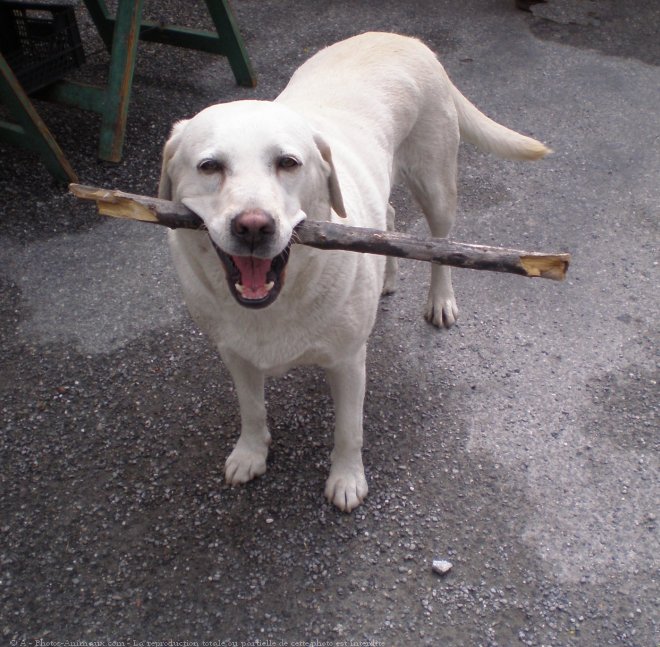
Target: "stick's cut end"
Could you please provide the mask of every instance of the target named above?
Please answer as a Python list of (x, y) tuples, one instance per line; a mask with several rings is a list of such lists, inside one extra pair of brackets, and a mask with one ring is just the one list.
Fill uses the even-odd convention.
[(520, 255), (520, 262), (527, 275), (532, 278), (536, 277), (545, 278), (558, 281), (564, 280), (571, 260), (569, 254), (546, 255), (542, 254)]

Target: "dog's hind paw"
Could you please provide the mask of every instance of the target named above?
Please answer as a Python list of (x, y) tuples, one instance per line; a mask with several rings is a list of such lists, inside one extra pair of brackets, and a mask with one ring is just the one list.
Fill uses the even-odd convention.
[(451, 328), (455, 323), (458, 317), (458, 310), (456, 302), (452, 295), (452, 297), (443, 301), (432, 301), (430, 298), (425, 309), (424, 317), (428, 322), (437, 327), (442, 328)]
[(227, 459), (225, 465), (225, 479), (228, 484), (235, 485), (245, 483), (258, 476), (263, 475), (266, 471), (267, 446), (262, 450), (242, 446), (240, 439), (236, 446)]
[(331, 467), (330, 474), (326, 482), (325, 495), (327, 499), (341, 510), (345, 512), (350, 512), (362, 503), (368, 492), (368, 488), (362, 465), (344, 466), (336, 464)]
[(388, 257), (386, 263), (386, 267), (381, 295), (385, 296), (393, 294), (397, 290), (398, 278), (398, 263), (396, 258), (392, 257)]

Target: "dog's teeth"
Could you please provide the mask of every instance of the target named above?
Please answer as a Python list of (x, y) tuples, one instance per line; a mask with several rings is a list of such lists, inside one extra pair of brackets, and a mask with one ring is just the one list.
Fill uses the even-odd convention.
[(238, 293), (242, 295), (244, 293), (244, 289), (243, 285), (239, 283), (235, 283), (235, 288)]
[(269, 291), (272, 290), (275, 284), (274, 281), (272, 281), (270, 282), (265, 284), (265, 286), (264, 286), (268, 292)]

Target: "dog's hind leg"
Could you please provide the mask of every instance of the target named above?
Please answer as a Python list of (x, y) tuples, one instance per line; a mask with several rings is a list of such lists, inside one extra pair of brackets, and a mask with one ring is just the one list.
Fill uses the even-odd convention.
[[(448, 236), (454, 223), (457, 200), (455, 174), (445, 168), (434, 177), (427, 177), (428, 171), (407, 178), (408, 184), (423, 212), (429, 225), (433, 237), (444, 238)], [(430, 289), (424, 314), (426, 320), (438, 327), (451, 328), (458, 317), (458, 310), (453, 290), (449, 266), (433, 264)], [(444, 174), (445, 178), (440, 177)]]
[(225, 463), (225, 478), (228, 483), (234, 485), (243, 483), (265, 473), (268, 450), (271, 438), (267, 428), (264, 394), (264, 376), (262, 372), (247, 361), (235, 354), (224, 350), (222, 356), (225, 364), (231, 373), (239, 400), (241, 423), (241, 432), (238, 441)]
[[(451, 111), (435, 113), (421, 117), (399, 151), (397, 160), (399, 171), (422, 210), (428, 223), (433, 237), (443, 238), (448, 236), (455, 221), (457, 202), (456, 178), (459, 137), (458, 127)], [(458, 310), (452, 286), (450, 267), (433, 264), (431, 284), (424, 316), (434, 326), (449, 328), (454, 324), (458, 315)]]
[[(382, 295), (388, 295), (394, 293), (397, 287), (398, 259), (392, 256), (388, 256), (386, 262), (384, 280), (382, 290)], [(386, 223), (387, 221), (387, 231), (395, 231), (395, 210), (390, 203), (387, 207)]]

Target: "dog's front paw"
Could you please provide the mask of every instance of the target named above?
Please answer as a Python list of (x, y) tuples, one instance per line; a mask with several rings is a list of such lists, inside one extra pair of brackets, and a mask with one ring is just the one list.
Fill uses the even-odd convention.
[(266, 461), (268, 450), (268, 445), (266, 444), (262, 447), (253, 447), (244, 442), (243, 444), (240, 439), (226, 461), (225, 466), (225, 479), (228, 484), (235, 485), (245, 483), (258, 476), (263, 475), (266, 471)]
[(361, 459), (356, 463), (344, 463), (340, 461), (333, 463), (329, 476), (326, 482), (325, 495), (328, 500), (344, 512), (350, 512), (362, 503), (368, 492), (368, 488)]
[(437, 327), (442, 328), (452, 328), (458, 317), (458, 310), (455, 298), (452, 294), (450, 297), (443, 299), (429, 299), (425, 310), (424, 317), (428, 322)]

